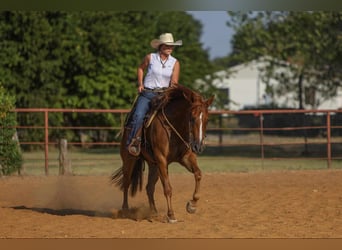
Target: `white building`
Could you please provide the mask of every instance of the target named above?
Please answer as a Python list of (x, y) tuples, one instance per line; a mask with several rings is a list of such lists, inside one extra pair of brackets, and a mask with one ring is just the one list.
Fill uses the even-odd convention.
[[(240, 110), (250, 107), (257, 108), (266, 105), (274, 104), (279, 107), (290, 108), (298, 108), (299, 106), (298, 90), (281, 95), (275, 91), (273, 98), (266, 93), (266, 84), (262, 79), (262, 69), (264, 69), (267, 61), (253, 60), (248, 63), (237, 65), (225, 71), (220, 71), (215, 73), (215, 79), (212, 80), (213, 85), (227, 94), (227, 99), (229, 100), (225, 108), (232, 110)], [(340, 88), (336, 96), (327, 100), (323, 99), (321, 95), (311, 87), (308, 87), (308, 84), (303, 83), (303, 107), (306, 109), (338, 109), (342, 108), (342, 89)], [(281, 86), (276, 79), (270, 79), (268, 84), (275, 90)], [(288, 67), (279, 66), (276, 73), (289, 73)], [(311, 92), (311, 97), (314, 97), (314, 103), (309, 104), (309, 98)]]

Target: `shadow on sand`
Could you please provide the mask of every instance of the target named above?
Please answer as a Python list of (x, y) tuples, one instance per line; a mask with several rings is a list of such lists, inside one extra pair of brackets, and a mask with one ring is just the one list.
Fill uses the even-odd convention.
[(127, 211), (123, 212), (122, 210), (104, 211), (83, 210), (81, 209), (61, 209), (41, 208), (35, 207), (17, 206), (12, 207), (12, 209), (21, 210), (28, 210), (36, 212), (41, 213), (60, 216), (81, 215), (91, 217), (98, 217), (116, 219), (130, 219), (136, 221), (144, 220), (153, 221), (157, 221), (164, 222), (166, 218), (163, 218), (151, 212), (149, 208), (143, 207), (132, 208)]

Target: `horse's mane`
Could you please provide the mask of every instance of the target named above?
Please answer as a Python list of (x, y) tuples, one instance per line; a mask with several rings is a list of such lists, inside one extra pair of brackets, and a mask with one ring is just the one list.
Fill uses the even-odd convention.
[(181, 99), (185, 100), (187, 98), (184, 96), (187, 96), (189, 101), (190, 100), (195, 99), (195, 97), (201, 97), (200, 95), (189, 88), (182, 85), (177, 85), (177, 87), (173, 87), (166, 90), (163, 94), (158, 96), (151, 101), (151, 106), (153, 110), (164, 108), (168, 103), (174, 100)]

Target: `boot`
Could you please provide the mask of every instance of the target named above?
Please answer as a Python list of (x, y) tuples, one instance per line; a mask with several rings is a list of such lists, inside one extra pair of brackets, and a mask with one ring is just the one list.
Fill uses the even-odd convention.
[(128, 147), (128, 150), (130, 154), (134, 156), (138, 156), (140, 154), (141, 146), (140, 148), (141, 144), (141, 137), (136, 137), (135, 139), (134, 137)]

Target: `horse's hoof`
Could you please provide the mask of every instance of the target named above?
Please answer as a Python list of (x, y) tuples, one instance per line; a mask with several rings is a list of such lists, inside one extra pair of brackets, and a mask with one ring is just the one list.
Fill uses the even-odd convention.
[(118, 213), (118, 217), (121, 218), (128, 218), (129, 216), (129, 210), (127, 209), (121, 209), (123, 210), (119, 210)]
[(196, 208), (193, 204), (192, 201), (188, 201), (186, 207), (187, 212), (191, 214), (192, 214), (196, 212)]
[(169, 223), (173, 224), (178, 222), (177, 219), (173, 219), (167, 216), (168, 223)]

